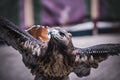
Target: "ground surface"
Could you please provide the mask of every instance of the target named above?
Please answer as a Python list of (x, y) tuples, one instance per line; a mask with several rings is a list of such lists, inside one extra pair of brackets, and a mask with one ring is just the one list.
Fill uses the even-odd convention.
[[(34, 78), (35, 77), (30, 74), (30, 70), (27, 69), (24, 65), (21, 59), (21, 55), (15, 50), (11, 47), (7, 47), (7, 46), (5, 47), (1, 46), (0, 49), (0, 80), (33, 80)], [(115, 57), (110, 57), (105, 61), (101, 63), (100, 64), (99, 68), (97, 69), (93, 69), (91, 70), (91, 74), (87, 77), (79, 78), (73, 73), (70, 74), (70, 79), (73, 80), (120, 80), (120, 56), (113, 56)], [(104, 43), (120, 43), (120, 34), (109, 34), (107, 35), (101, 35), (91, 36), (79, 37), (75, 37), (74, 36), (73, 41), (75, 45), (75, 46), (82, 47), (87, 47), (93, 45)]]

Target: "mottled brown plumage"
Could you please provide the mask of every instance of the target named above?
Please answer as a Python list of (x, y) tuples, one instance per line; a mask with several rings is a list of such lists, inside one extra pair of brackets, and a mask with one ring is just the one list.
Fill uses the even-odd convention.
[(69, 79), (68, 75), (72, 72), (74, 72), (78, 75), (77, 76), (81, 77), (89, 75), (90, 73), (91, 68), (97, 68), (99, 63), (104, 60), (111, 55), (118, 55), (120, 52), (120, 44), (102, 44), (85, 48), (76, 48), (72, 43), (72, 38), (71, 34), (66, 31), (65, 30), (58, 27), (52, 28), (50, 28), (42, 26), (32, 26), (27, 30), (26, 31), (22, 30), (12, 23), (6, 19), (2, 17), (0, 17), (0, 38), (5, 41), (8, 45), (10, 45), (21, 53), (25, 66), (32, 70), (31, 71), (31, 72), (34, 76), (35, 74), (35, 80), (69, 80)]

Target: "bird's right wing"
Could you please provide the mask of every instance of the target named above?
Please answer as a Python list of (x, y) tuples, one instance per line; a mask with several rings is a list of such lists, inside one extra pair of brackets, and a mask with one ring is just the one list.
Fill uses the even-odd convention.
[(80, 77), (89, 75), (90, 73), (91, 68), (97, 68), (99, 63), (105, 60), (110, 56), (115, 55), (119, 55), (120, 53), (120, 44), (99, 44), (101, 45), (97, 45), (85, 48), (78, 48), (75, 50), (76, 54), (75, 53), (76, 57), (76, 62), (78, 62), (78, 66), (75, 71), (76, 74)]
[(34, 61), (38, 58), (36, 57), (41, 57), (45, 52), (47, 48), (47, 43), (45, 42), (41, 42), (43, 41), (38, 40), (32, 36), (27, 32), (19, 28), (11, 22), (5, 18), (1, 17), (0, 18), (0, 38), (4, 41), (9, 45), (16, 49), (17, 50), (22, 54), (23, 60), (26, 66), (30, 65), (34, 65), (36, 62)]

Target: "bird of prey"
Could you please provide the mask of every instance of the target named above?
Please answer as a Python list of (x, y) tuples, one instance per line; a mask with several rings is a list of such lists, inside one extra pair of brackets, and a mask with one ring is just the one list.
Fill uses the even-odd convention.
[(97, 68), (99, 63), (102, 61), (103, 61), (109, 57), (109, 56), (118, 55), (119, 55), (120, 51), (120, 44), (102, 44), (89, 47), (85, 48), (80, 48), (74, 47), (73, 43), (72, 42), (72, 35), (65, 30), (59, 27), (55, 27), (51, 28), (37, 25), (38, 26), (33, 26), (27, 29), (28, 30), (23, 30), (18, 27), (8, 20), (2, 17), (0, 17), (0, 38), (6, 42), (7, 44), (11, 46), (15, 49), (19, 51), (22, 56), (23, 63), (24, 63), (26, 67), (30, 69), (32, 74), (35, 75), (35, 79), (33, 80), (69, 80), (69, 79), (68, 75), (72, 72), (73, 72), (79, 77), (88, 76), (90, 73), (91, 68)]

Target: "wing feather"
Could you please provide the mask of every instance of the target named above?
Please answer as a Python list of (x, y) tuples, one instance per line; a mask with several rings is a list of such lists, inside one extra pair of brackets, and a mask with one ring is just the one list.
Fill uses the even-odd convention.
[[(1, 33), (0, 38), (1, 38), (7, 42), (7, 43), (13, 47), (18, 50), (20, 50), (20, 48), (22, 48), (32, 50), (38, 48), (42, 48), (43, 45), (45, 45), (45, 43), (41, 41), (36, 39), (30, 35), (30, 34), (23, 30), (22, 30), (11, 22), (6, 19), (2, 17), (0, 17), (0, 35)], [(37, 50), (34, 51), (37, 52)]]
[(22, 55), (23, 61), (27, 67), (33, 67), (33, 64), (35, 67), (37, 57), (41, 57), (42, 56), (41, 52), (42, 54), (42, 51), (44, 51), (43, 55), (44, 54), (46, 49), (47, 49), (47, 47), (46, 43), (36, 39), (30, 35), (30, 34), (25, 31), (21, 29), (17, 26), (13, 24), (13, 23), (6, 19), (2, 17), (0, 17), (0, 38), (6, 42), (6, 43), (14, 48), (19, 51)]
[(76, 52), (75, 56), (76, 54), (76, 60), (75, 60), (78, 64), (78, 66), (75, 70), (74, 72), (80, 77), (89, 75), (90, 71), (90, 68), (97, 68), (99, 63), (102, 61), (106, 60), (109, 56), (114, 55), (119, 55), (120, 53), (120, 44), (99, 44), (101, 45), (97, 45), (85, 48), (78, 48), (74, 49), (77, 50), (74, 52)]
[(88, 59), (92, 61), (97, 60), (95, 61), (100, 62), (104, 60), (109, 56), (112, 55), (116, 55), (120, 54), (120, 44), (102, 44), (94, 46), (93, 46), (86, 48), (79, 48), (78, 47), (77, 52), (76, 56), (77, 54), (82, 61), (87, 61)]

